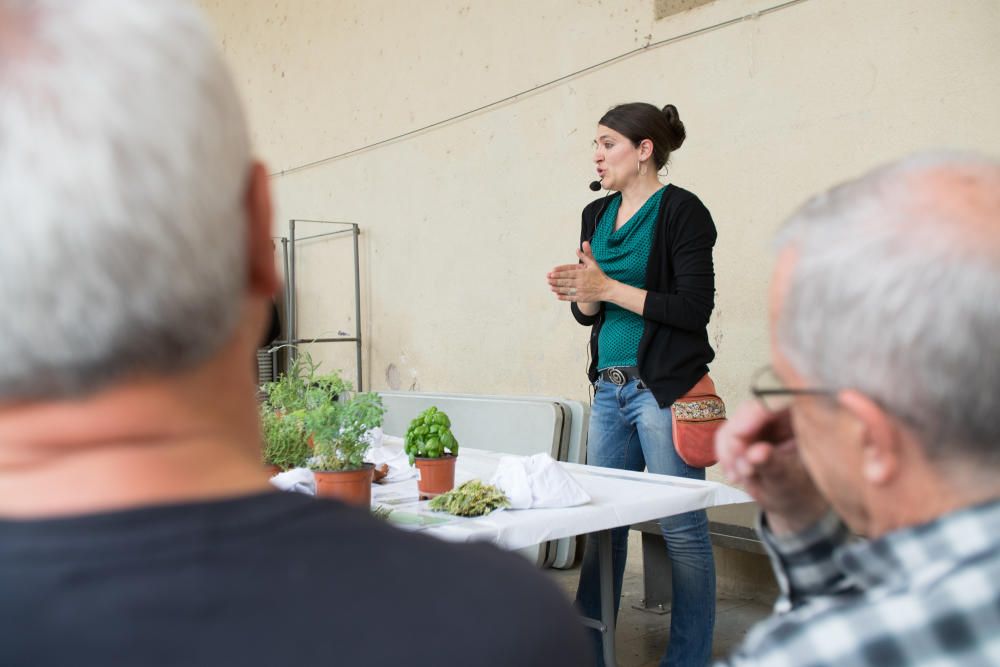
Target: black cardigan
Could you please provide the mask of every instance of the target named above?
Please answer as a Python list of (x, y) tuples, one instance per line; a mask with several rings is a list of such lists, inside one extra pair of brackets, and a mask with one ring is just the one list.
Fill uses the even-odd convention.
[[(718, 235), (709, 211), (693, 193), (673, 185), (667, 185), (662, 197), (646, 272), (645, 288), (647, 292), (642, 315), (646, 324), (638, 348), (637, 359), (640, 379), (652, 392), (661, 407), (667, 407), (684, 394), (708, 371), (708, 365), (715, 356), (708, 339), (707, 327), (714, 305), (714, 274), (712, 250)], [(589, 380), (596, 382), (599, 332), (604, 320), (605, 306), (604, 302), (595, 316), (584, 315), (575, 302), (571, 304), (572, 313), (580, 324), (591, 326)], [(592, 239), (597, 224), (610, 198), (606, 196), (587, 205), (582, 212), (581, 244)]]

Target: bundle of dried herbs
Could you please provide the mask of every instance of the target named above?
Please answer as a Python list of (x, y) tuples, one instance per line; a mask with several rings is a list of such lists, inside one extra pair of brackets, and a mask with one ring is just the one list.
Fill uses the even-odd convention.
[(476, 479), (465, 482), (452, 490), (437, 497), (430, 501), (429, 506), (434, 511), (446, 512), (458, 516), (482, 516), (502, 507), (509, 507), (510, 503), (508, 498), (499, 488), (484, 483), (480, 480)]

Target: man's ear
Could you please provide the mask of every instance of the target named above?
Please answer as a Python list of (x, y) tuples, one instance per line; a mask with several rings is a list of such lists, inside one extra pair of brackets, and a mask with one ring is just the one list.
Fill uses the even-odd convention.
[(838, 393), (838, 402), (855, 420), (860, 431), (862, 451), (861, 463), (862, 467), (861, 474), (867, 482), (877, 486), (883, 486), (892, 482), (898, 473), (902, 463), (902, 439), (900, 429), (894, 418), (887, 414), (878, 403), (861, 393), (854, 390), (846, 390)]
[(279, 290), (279, 282), (275, 265), (273, 245), (271, 241), (272, 206), (269, 179), (265, 166), (256, 160), (251, 167), (245, 201), (247, 224), (248, 287), (251, 293), (270, 298)]

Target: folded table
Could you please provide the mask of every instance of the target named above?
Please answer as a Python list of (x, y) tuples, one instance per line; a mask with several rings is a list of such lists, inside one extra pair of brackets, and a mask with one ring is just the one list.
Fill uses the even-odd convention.
[[(425, 532), (441, 539), (458, 542), (487, 541), (507, 550), (517, 550), (560, 538), (595, 533), (598, 540), (602, 607), (601, 619), (584, 619), (585, 624), (602, 632), (604, 660), (609, 667), (615, 664), (614, 621), (611, 562), (611, 529), (713, 506), (749, 502), (751, 498), (740, 490), (715, 482), (559, 462), (562, 467), (590, 494), (591, 502), (577, 507), (550, 509), (506, 510), (475, 518), (457, 517), (428, 510), (426, 501), (418, 501), (416, 479), (411, 479), (391, 484), (374, 486), (372, 503), (394, 509), (388, 520), (404, 529)], [(456, 486), (470, 479), (490, 480), (503, 453), (463, 448), (456, 463)]]

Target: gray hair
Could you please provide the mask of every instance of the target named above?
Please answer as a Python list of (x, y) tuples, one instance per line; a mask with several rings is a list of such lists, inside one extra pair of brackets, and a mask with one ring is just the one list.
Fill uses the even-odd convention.
[(996, 392), (1000, 386), (1000, 161), (952, 153), (926, 153), (890, 164), (810, 199), (790, 220), (777, 237), (778, 248), (792, 247), (797, 254), (776, 332), (779, 346), (795, 368), (812, 382), (835, 389), (856, 388), (912, 427), (933, 459), (963, 454), (966, 460), (995, 463), (1000, 459), (1000, 406)]
[(249, 138), (238, 97), (206, 24), (192, 4), (175, 0), (0, 0), (0, 299), (5, 311), (0, 321), (0, 401), (64, 397), (85, 394), (127, 376), (169, 373), (191, 367), (212, 356), (234, 332), (242, 310), (247, 271), (245, 197), (251, 162)]

